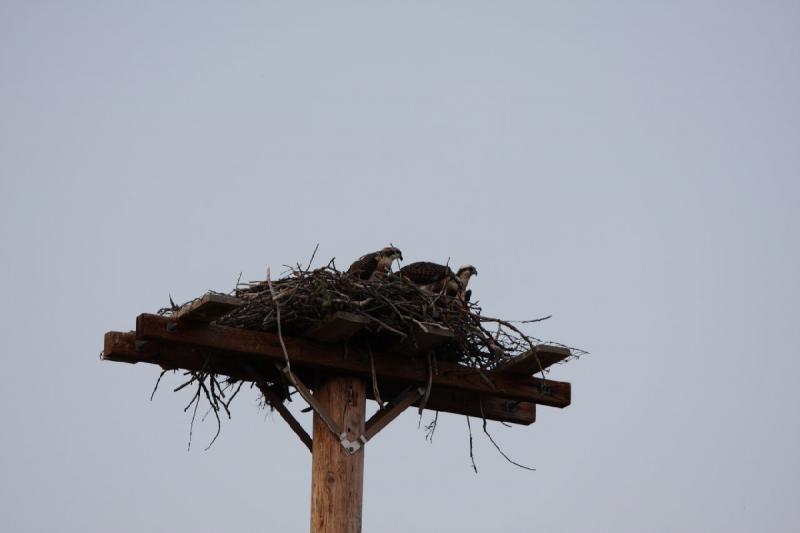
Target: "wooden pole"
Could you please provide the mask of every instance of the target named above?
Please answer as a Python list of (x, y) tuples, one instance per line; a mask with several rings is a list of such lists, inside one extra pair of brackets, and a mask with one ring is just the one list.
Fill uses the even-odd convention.
[[(315, 413), (313, 424), (312, 479), (311, 533), (361, 533), (362, 516), (364, 448), (351, 455), (342, 446), (338, 435), (334, 435), (319, 415)], [(365, 432), (366, 381), (353, 377), (334, 376), (326, 379), (316, 390), (315, 397), (347, 434), (347, 440), (355, 441)]]

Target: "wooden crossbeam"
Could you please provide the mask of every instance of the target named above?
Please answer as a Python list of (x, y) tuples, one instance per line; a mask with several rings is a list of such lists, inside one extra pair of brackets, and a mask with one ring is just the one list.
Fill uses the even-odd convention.
[(503, 361), (494, 368), (495, 371), (507, 372), (529, 376), (540, 372), (549, 367), (570, 357), (571, 353), (569, 349), (557, 346), (544, 345), (540, 345), (516, 357)]
[(271, 407), (274, 408), (311, 452), (313, 448), (313, 443), (311, 437), (278, 397), (271, 391), (269, 387), (261, 382), (256, 384)]
[[(157, 365), (166, 370), (177, 370), (182, 369), (199, 371), (212, 367), (215, 373), (225, 375), (237, 380), (252, 381), (250, 373), (245, 370), (240, 357), (234, 357), (224, 352), (187, 345), (168, 345), (154, 341), (137, 340), (134, 333), (106, 332), (104, 339), (103, 360), (131, 363), (147, 363)], [(280, 376), (270, 361), (265, 361), (249, 357), (248, 361), (256, 367), (262, 375), (271, 382), (280, 381)]]
[(315, 398), (310, 389), (306, 387), (302, 380), (297, 377), (289, 368), (283, 366), (282, 372), (287, 378), (289, 382), (297, 391), (315, 412), (317, 416), (321, 419), (330, 431), (337, 437), (342, 434), (342, 428), (331, 416), (320, 402)]
[[(215, 372), (241, 380), (252, 381), (252, 375), (246, 371), (246, 365), (251, 364), (257, 366), (260, 375), (271, 382), (282, 379), (271, 362), (222, 351), (196, 348), (189, 346), (141, 340), (137, 341), (134, 333), (109, 332), (105, 334), (103, 360), (131, 363), (147, 363), (157, 365), (164, 369), (202, 370), (207, 363)], [(425, 409), (464, 415), (479, 418), (484, 415), (487, 419), (524, 425), (535, 423), (535, 404), (499, 398), (488, 394), (479, 394), (449, 389), (433, 388)], [(381, 394), (386, 397), (394, 396), (403, 391), (407, 384), (386, 381), (380, 383)], [(303, 374), (303, 370), (294, 365), (294, 372)], [(371, 388), (368, 387), (368, 396), (371, 400)]]
[(275, 409), (311, 452), (313, 449), (313, 444), (312, 439), (300, 423), (286, 407), (282, 398), (281, 398), (271, 390), (268, 381), (263, 378), (255, 367), (248, 363), (244, 363), (244, 368), (250, 374), (253, 381), (259, 389), (267, 402), (273, 409)]
[(228, 295), (213, 293), (209, 293), (196, 300), (186, 304), (179, 309), (175, 314), (175, 318), (179, 320), (206, 323), (213, 321), (229, 312), (244, 303), (241, 299)]
[[(277, 334), (212, 325), (204, 326), (178, 323), (157, 315), (144, 314), (137, 317), (136, 338), (140, 339), (207, 348), (256, 356), (274, 361), (284, 360), (284, 355)], [(486, 394), (502, 398), (525, 401), (557, 407), (564, 407), (570, 404), (570, 384), (505, 372), (485, 372), (453, 363), (441, 362), (437, 364), (438, 372), (433, 377), (433, 386)], [(352, 353), (350, 357), (345, 358), (338, 347), (294, 337), (286, 337), (285, 343), (293, 364), (310, 368), (369, 377), (371, 373), (366, 354)], [(379, 379), (404, 383), (418, 384), (426, 382), (428, 369), (424, 361), (383, 354), (374, 354), (375, 371)]]
[(421, 387), (409, 387), (393, 400), (383, 409), (371, 417), (366, 423), (364, 437), (368, 440), (372, 439), (376, 434), (398, 416), (407, 408), (420, 399), (425, 394), (425, 389)]
[[(511, 400), (483, 394), (477, 394), (455, 390), (447, 390), (442, 392), (434, 390), (424, 407), (429, 410), (456, 413), (477, 418), (527, 425), (533, 424), (536, 419), (536, 403)], [(421, 402), (417, 401), (413, 405), (417, 408)]]

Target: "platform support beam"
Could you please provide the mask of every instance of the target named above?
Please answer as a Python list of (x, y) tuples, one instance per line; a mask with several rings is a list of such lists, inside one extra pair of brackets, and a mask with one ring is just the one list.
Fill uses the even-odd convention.
[[(356, 453), (349, 454), (342, 445), (339, 436), (333, 434), (323, 419), (315, 411), (313, 425), (311, 529), (311, 533), (360, 533), (362, 517), (364, 449), (363, 445)], [(325, 379), (316, 390), (314, 397), (341, 428), (349, 440), (356, 441), (365, 432), (366, 382), (360, 378), (345, 376), (332, 376)]]

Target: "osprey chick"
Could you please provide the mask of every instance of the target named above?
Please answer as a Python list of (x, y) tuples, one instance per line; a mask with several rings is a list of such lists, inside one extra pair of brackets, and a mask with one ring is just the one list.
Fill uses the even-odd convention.
[(346, 273), (363, 280), (368, 280), (388, 273), (392, 263), (397, 259), (402, 260), (402, 253), (398, 248), (390, 246), (378, 251), (364, 255), (350, 265)]
[(448, 266), (430, 262), (420, 261), (405, 266), (400, 269), (399, 274), (421, 288), (433, 292), (440, 292), (448, 285), (457, 284), (458, 282), (453, 272)]
[(477, 270), (471, 265), (463, 266), (455, 274), (448, 266), (430, 262), (415, 262), (400, 269), (399, 274), (408, 279), (422, 289), (436, 293), (443, 291), (450, 296), (458, 296), (463, 300), (465, 296), (464, 292), (471, 276), (477, 275)]

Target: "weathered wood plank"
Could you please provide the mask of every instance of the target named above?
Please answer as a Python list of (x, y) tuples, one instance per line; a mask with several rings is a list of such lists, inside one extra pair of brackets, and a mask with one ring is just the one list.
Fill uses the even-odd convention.
[(425, 389), (421, 387), (417, 387), (408, 389), (395, 398), (382, 410), (374, 414), (366, 423), (364, 436), (368, 440), (372, 439), (379, 431), (385, 427), (398, 416), (407, 408), (422, 397), (425, 393)]
[(284, 404), (284, 400), (271, 390), (270, 385), (267, 380), (263, 378), (255, 367), (246, 361), (242, 366), (250, 375), (251, 381), (253, 381), (261, 392), (268, 404), (279, 413), (279, 414), (307, 447), (309, 451), (313, 451), (312, 444), (312, 439), (299, 422)]
[(492, 370), (496, 371), (527, 375), (533, 375), (549, 367), (570, 357), (571, 353), (569, 349), (557, 346), (545, 345), (539, 345), (532, 349), (514, 358), (501, 362)]
[[(165, 369), (175, 369), (200, 370), (208, 361), (218, 373), (237, 379), (252, 381), (253, 377), (247, 366), (254, 363), (253, 358), (237, 356), (233, 354), (210, 351), (203, 353), (194, 348), (157, 342), (139, 341), (140, 347), (137, 352), (135, 333), (108, 332), (105, 336), (103, 356), (104, 360), (132, 363), (140, 362), (154, 364)], [(535, 405), (530, 402), (522, 402), (455, 390), (434, 388), (426, 405), (426, 409), (480, 418), (482, 415), (491, 420), (527, 425), (535, 422)], [(379, 382), (381, 394), (386, 397), (393, 397), (401, 392), (408, 384), (388, 382)], [(270, 361), (262, 361), (258, 372), (272, 382), (279, 377)], [(368, 388), (368, 397), (372, 400), (370, 386)], [(295, 363), (295, 372), (302, 372)]]
[(257, 357), (232, 357), (229, 353), (187, 345), (170, 345), (153, 341), (137, 340), (134, 333), (107, 332), (105, 336), (103, 359), (117, 362), (154, 364), (165, 370), (202, 370), (208, 367), (213, 368), (216, 373), (228, 376), (236, 380), (252, 381), (251, 373), (246, 367), (251, 365), (258, 369), (259, 373), (272, 382), (279, 381), (281, 377), (271, 362)]
[(101, 357), (104, 360), (134, 364), (140, 362), (159, 364), (154, 361), (146, 360), (139, 354), (136, 353), (135, 343), (136, 339), (134, 333), (127, 333), (110, 331), (104, 334), (104, 346)]
[(183, 321), (191, 321), (203, 323), (208, 323), (226, 314), (244, 303), (241, 299), (228, 295), (212, 293), (208, 293), (199, 299), (184, 305), (175, 313), (175, 319)]
[[(478, 394), (449, 390), (445, 394), (432, 392), (425, 409), (461, 414), (477, 418), (485, 418), (489, 420), (502, 421), (525, 425), (534, 424), (536, 415), (536, 405), (531, 402), (525, 402), (496, 397), (489, 395)], [(418, 406), (420, 402), (415, 402), (413, 406)]]
[(275, 409), (284, 420), (296, 434), (309, 450), (313, 452), (313, 443), (311, 438), (299, 422), (286, 407), (281, 399), (273, 392), (266, 383), (259, 380), (256, 384), (266, 400), (273, 409)]
[[(276, 334), (213, 325), (203, 326), (180, 323), (155, 315), (144, 314), (137, 317), (136, 332), (137, 339), (154, 340), (252, 355), (279, 361), (285, 358)], [(441, 362), (437, 364), (438, 372), (433, 377), (433, 386), (486, 394), (508, 399), (527, 401), (557, 407), (564, 407), (570, 404), (570, 384), (504, 372), (485, 372), (453, 363)], [(288, 336), (285, 341), (292, 363), (331, 372), (370, 376), (370, 367), (366, 354), (353, 353), (345, 359), (339, 347)], [(380, 379), (413, 384), (426, 383), (428, 369), (423, 361), (384, 354), (374, 354), (375, 372)]]
[(332, 314), (329, 318), (324, 321), (314, 325), (304, 332), (303, 336), (322, 342), (334, 342), (346, 340), (368, 325), (370, 321), (364, 317), (348, 312), (339, 311)]
[(302, 380), (295, 375), (288, 367), (283, 367), (282, 371), (291, 385), (295, 388), (300, 395), (309, 405), (315, 412), (314, 418), (322, 420), (327, 426), (330, 431), (335, 435), (340, 435), (343, 430), (341, 426), (334, 419), (327, 409), (305, 385)]
[(425, 354), (430, 350), (453, 340), (454, 336), (453, 332), (449, 329), (433, 325), (426, 325), (424, 330), (420, 326), (416, 326), (413, 338), (409, 337), (401, 341), (394, 344), (388, 348), (389, 352), (406, 355), (413, 354)]

